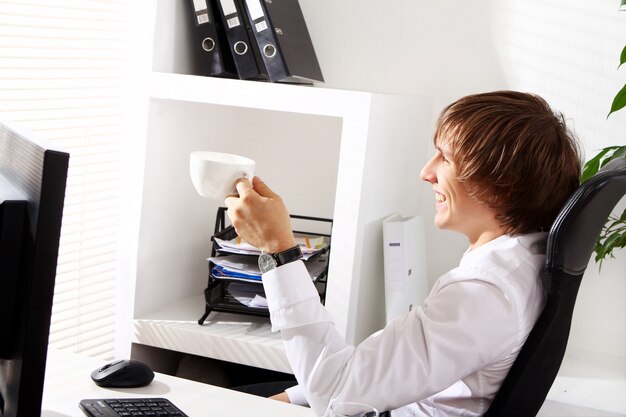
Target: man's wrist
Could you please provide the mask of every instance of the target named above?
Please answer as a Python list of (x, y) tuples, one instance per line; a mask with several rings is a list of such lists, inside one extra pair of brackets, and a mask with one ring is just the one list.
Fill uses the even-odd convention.
[(294, 238), (290, 238), (292, 239), (288, 239), (280, 241), (273, 245), (272, 249), (267, 251), (268, 253), (277, 254), (279, 253), (290, 249), (297, 245), (297, 244)]
[(302, 259), (303, 255), (299, 246), (297, 244), (287, 249), (272, 255), (277, 262), (277, 266), (281, 266), (286, 264), (297, 260)]
[(263, 274), (272, 270), (280, 266), (293, 262), (297, 260), (302, 259), (303, 256), (300, 248), (296, 243), (296, 245), (283, 251), (273, 254), (263, 252), (259, 257), (258, 260), (259, 269)]

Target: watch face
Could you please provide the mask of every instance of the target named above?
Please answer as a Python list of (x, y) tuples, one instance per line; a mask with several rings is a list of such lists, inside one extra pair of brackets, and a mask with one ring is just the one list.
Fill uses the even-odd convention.
[(258, 265), (262, 273), (265, 273), (271, 270), (276, 268), (277, 264), (275, 260), (271, 255), (264, 253), (259, 256), (258, 261)]

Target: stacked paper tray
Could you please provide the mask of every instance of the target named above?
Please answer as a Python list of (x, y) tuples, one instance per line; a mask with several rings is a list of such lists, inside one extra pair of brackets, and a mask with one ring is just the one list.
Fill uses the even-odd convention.
[[(233, 312), (265, 316), (269, 316), (265, 295), (262, 284), (262, 277), (258, 264), (258, 257), (262, 252), (257, 248), (241, 240), (232, 226), (225, 227), (225, 209), (219, 208), (216, 223), (216, 232), (212, 237), (213, 246), (211, 256), (207, 259), (209, 274), (208, 285), (204, 292), (206, 302), (205, 313), (198, 323), (202, 324), (211, 311)], [(326, 288), (330, 247), (330, 234), (299, 232), (294, 232), (297, 242), (303, 253), (303, 259), (311, 277), (320, 295), (320, 300), (324, 302)], [(291, 216), (298, 219), (326, 222), (332, 227), (332, 220), (299, 216)]]

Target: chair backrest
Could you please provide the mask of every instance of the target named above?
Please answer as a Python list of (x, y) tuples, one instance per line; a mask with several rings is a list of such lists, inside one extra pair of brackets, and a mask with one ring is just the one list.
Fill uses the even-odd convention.
[(608, 163), (593, 177), (579, 187), (567, 202), (550, 229), (547, 244), (545, 278), (548, 294), (544, 310), (537, 321), (485, 416), (492, 417), (531, 417), (536, 415), (544, 401), (561, 365), (568, 339), (574, 306), (579, 286), (601, 230), (614, 207), (626, 193), (626, 158), (618, 158)]

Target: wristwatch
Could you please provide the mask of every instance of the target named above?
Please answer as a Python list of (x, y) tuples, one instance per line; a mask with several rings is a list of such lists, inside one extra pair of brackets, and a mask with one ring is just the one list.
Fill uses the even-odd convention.
[(258, 259), (258, 265), (260, 269), (262, 274), (263, 274), (278, 267), (297, 260), (301, 259), (303, 256), (300, 247), (297, 245), (293, 247), (281, 252), (274, 254), (267, 253), (263, 252)]

